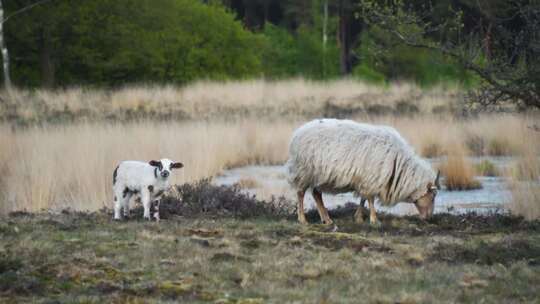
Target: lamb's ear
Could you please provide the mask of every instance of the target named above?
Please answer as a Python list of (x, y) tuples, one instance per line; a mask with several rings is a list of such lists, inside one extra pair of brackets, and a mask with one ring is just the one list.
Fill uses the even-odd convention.
[(428, 182), (427, 186), (427, 190), (428, 192), (432, 192), (435, 188), (432, 182)]
[(152, 160), (148, 163), (152, 166), (156, 167), (161, 168), (162, 164), (161, 165), (161, 161)]
[(182, 163), (178, 162), (174, 163), (172, 163), (170, 167), (172, 168), (170, 169), (179, 169), (184, 167), (184, 165)]

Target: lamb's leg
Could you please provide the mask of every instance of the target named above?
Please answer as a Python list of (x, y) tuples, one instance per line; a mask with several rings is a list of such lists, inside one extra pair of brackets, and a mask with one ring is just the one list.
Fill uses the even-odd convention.
[(125, 197), (127, 193), (123, 188), (118, 186), (118, 184), (113, 187), (114, 201), (114, 220), (120, 220), (122, 219), (121, 212), (122, 207), (124, 204)]
[(115, 194), (114, 195), (114, 220), (121, 220), (121, 211), (122, 201), (123, 199), (121, 195)]
[(355, 222), (361, 224), (359, 223), (363, 223), (363, 210), (365, 207), (366, 198), (362, 198), (360, 204), (357, 209), (354, 216)]
[(370, 212), (370, 224), (375, 225), (379, 224), (378, 223), (378, 220), (376, 214), (375, 206), (374, 201), (374, 197), (369, 197), (368, 200)]
[(160, 204), (160, 199), (154, 201), (155, 203), (155, 208), (154, 217), (158, 223), (160, 220), (159, 210)]
[(125, 218), (129, 218), (130, 212), (130, 206), (129, 208), (130, 202), (132, 195), (131, 193), (128, 193), (124, 199), (123, 202), (123, 208), (124, 216)]
[(144, 219), (151, 220), (150, 211), (150, 205), (151, 203), (150, 198), (150, 194), (148, 190), (143, 188), (141, 191), (140, 195), (144, 210), (144, 216), (143, 214)]
[(298, 219), (301, 224), (308, 224), (308, 223), (305, 216), (304, 207), (304, 201), (305, 189), (303, 190), (299, 190), (297, 193), (298, 198), (297, 211)]
[(314, 197), (319, 214), (324, 224), (328, 225), (333, 224), (333, 222), (330, 217), (327, 210), (324, 205), (322, 198), (322, 194), (318, 189), (314, 188), (313, 187), (312, 193), (313, 197)]

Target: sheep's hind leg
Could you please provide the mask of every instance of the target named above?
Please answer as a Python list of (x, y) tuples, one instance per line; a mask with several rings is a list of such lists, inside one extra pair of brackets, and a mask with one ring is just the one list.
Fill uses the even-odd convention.
[(305, 216), (304, 207), (304, 197), (306, 189), (302, 190), (297, 191), (297, 195), (298, 199), (297, 209), (298, 221), (302, 224), (308, 224), (308, 223)]
[(355, 222), (359, 224), (362, 223), (363, 223), (363, 210), (365, 207), (366, 198), (362, 198), (360, 204), (357, 209), (354, 216)]
[(370, 224), (376, 226), (380, 225), (379, 224), (376, 214), (375, 206), (373, 197), (369, 197), (368, 200), (370, 212)]
[(313, 197), (314, 197), (319, 214), (324, 224), (328, 225), (333, 224), (333, 222), (329, 215), (327, 210), (324, 205), (322, 198), (322, 194), (318, 189), (314, 188), (313, 187), (312, 193)]

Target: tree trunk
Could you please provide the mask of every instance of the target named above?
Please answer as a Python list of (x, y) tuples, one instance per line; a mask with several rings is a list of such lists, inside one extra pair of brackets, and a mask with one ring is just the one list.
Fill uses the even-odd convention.
[(323, 78), (326, 78), (326, 46), (328, 37), (327, 33), (328, 15), (328, 0), (324, 0), (324, 6), (323, 27), (323, 31), (322, 35), (323, 35), (322, 39), (323, 59), (323, 63), (322, 61), (323, 69)]
[(4, 12), (2, 2), (2, 0), (0, 0), (0, 52), (2, 53), (3, 71), (4, 81), (4, 85), (5, 89), (9, 92), (12, 88), (9, 70), (9, 56), (7, 47), (4, 38), (4, 30), (3, 26), (4, 22)]
[(349, 22), (350, 22), (347, 10), (344, 7), (343, 1), (340, 1), (339, 10), (339, 26), (338, 30), (339, 32), (338, 39), (340, 50), (340, 71), (342, 75), (350, 74), (351, 70), (350, 51), (349, 26)]
[(55, 70), (54, 63), (52, 59), (52, 40), (50, 30), (45, 26), (42, 31), (41, 43), (40, 54), (41, 74), (42, 86), (48, 88), (54, 87), (55, 83)]

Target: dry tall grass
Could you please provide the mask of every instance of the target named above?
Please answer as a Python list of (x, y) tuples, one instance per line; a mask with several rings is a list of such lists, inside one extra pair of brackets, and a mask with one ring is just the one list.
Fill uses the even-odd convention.
[(109, 204), (111, 196), (111, 175), (117, 162), (128, 159), (143, 160), (165, 157), (182, 161), (186, 166), (173, 176), (172, 182), (177, 183), (196, 180), (201, 178), (215, 175), (225, 168), (253, 163), (271, 164), (282, 162), (286, 157), (289, 136), (296, 125), (289, 123), (272, 124), (270, 129), (267, 122), (241, 121), (237, 123), (156, 123), (146, 122), (135, 124), (86, 124), (71, 126), (45, 127), (36, 127), (23, 131), (13, 132), (4, 126), (0, 130), (2, 143), (8, 143), (0, 149), (0, 163), (4, 165), (1, 183), (2, 205), (2, 212), (21, 209), (38, 210), (45, 208), (62, 208), (69, 207), (80, 210), (93, 210)]
[[(540, 146), (529, 144), (521, 154), (511, 174), (510, 188), (512, 192), (513, 199), (511, 209), (515, 213), (521, 215), (530, 220), (540, 218)], [(540, 138), (540, 133), (536, 135)]]
[(445, 183), (447, 190), (466, 190), (477, 189), (481, 187), (480, 182), (474, 178), (474, 172), (472, 164), (467, 159), (465, 149), (459, 144), (455, 144), (448, 152), (447, 160), (440, 166), (441, 173), (445, 178)]
[(301, 79), (284, 81), (249, 80), (237, 82), (198, 82), (182, 87), (167, 85), (155, 86), (136, 85), (111, 91), (97, 89), (75, 88), (54, 91), (42, 90), (33, 91), (23, 90), (15, 90), (10, 96), (5, 92), (0, 92), (0, 119), (25, 123), (32, 123), (46, 121), (81, 121), (111, 119), (132, 119), (153, 117), (202, 119), (229, 116), (235, 117), (248, 115), (256, 117), (283, 116), (301, 116), (305, 117), (347, 115), (353, 113), (392, 114), (428, 113), (446, 111), (454, 108), (459, 99), (459, 87), (443, 87), (423, 90), (413, 84), (403, 83), (382, 87), (346, 79), (327, 82), (318, 82)]
[[(253, 164), (275, 164), (286, 161), (288, 141), (293, 130), (304, 121), (278, 120), (274, 121), (247, 119), (238, 121), (220, 122), (199, 121), (189, 122), (145, 122), (121, 124), (95, 123), (56, 126), (32, 127), (25, 129), (12, 129), (5, 125), (0, 128), (0, 162), (3, 173), (0, 177), (1, 212), (20, 209), (37, 210), (44, 208), (59, 208), (68, 207), (93, 210), (108, 204), (110, 200), (111, 172), (120, 160), (131, 159), (149, 160), (153, 158), (168, 157), (182, 161), (186, 166), (173, 177), (173, 183), (186, 182), (217, 174), (225, 168)], [(502, 122), (510, 129), (504, 132), (522, 135), (507, 138), (518, 149), (524, 149), (523, 138), (527, 138), (528, 144), (540, 147), (537, 140), (524, 131), (532, 118), (513, 116), (500, 116), (460, 122), (449, 118), (366, 118), (361, 121), (394, 125), (418, 151), (422, 151), (427, 143), (436, 145), (449, 154), (449, 162), (446, 175), (470, 178), (472, 169), (462, 163), (464, 155), (469, 152), (451, 150), (455, 146), (463, 147), (466, 143), (466, 133), (474, 131), (482, 138), (489, 137), (476, 128), (477, 123), (492, 124), (491, 128), (486, 127), (487, 132), (500, 128)]]
[[(430, 157), (449, 155), (452, 161), (453, 146), (465, 147), (464, 153), (468, 155), (518, 155), (527, 150), (527, 145), (540, 148), (540, 135), (527, 127), (539, 121), (536, 114), (504, 114), (486, 115), (471, 119), (459, 119), (451, 114), (459, 99), (459, 88), (435, 88), (426, 92), (411, 84), (396, 84), (386, 87), (377, 87), (350, 80), (319, 82), (298, 79), (285, 81), (199, 82), (184, 87), (166, 86), (134, 86), (112, 91), (78, 88), (54, 91), (16, 91), (11, 98), (0, 92), (0, 120), (23, 123), (32, 126), (24, 129), (0, 125), (0, 212), (21, 209), (61, 208), (68, 206), (77, 209), (96, 209), (110, 202), (110, 175), (117, 161), (128, 159), (148, 159), (166, 156), (185, 162), (186, 166), (172, 182), (190, 181), (203, 177), (215, 175), (225, 168), (250, 164), (282, 163), (286, 160), (287, 146), (292, 130), (303, 122), (314, 117), (354, 117), (357, 121), (394, 126), (423, 156)], [(45, 121), (69, 121), (78, 123), (53, 126), (36, 127)], [(470, 167), (461, 165), (455, 172), (467, 176), (471, 175)], [(166, 121), (152, 122), (140, 118), (166, 118)], [(124, 123), (111, 123), (106, 121), (123, 121)]]

